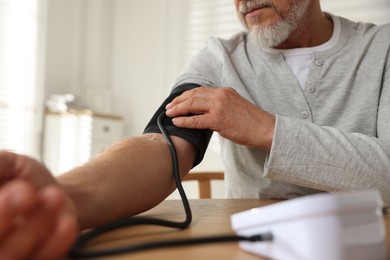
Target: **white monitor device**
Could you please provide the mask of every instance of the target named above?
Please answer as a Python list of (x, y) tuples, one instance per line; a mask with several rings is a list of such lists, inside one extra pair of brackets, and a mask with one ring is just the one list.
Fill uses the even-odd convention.
[(240, 242), (240, 247), (249, 252), (274, 259), (282, 260), (286, 259), (291, 260), (330, 260), (351, 259), (355, 260), (372, 259), (385, 259), (385, 229), (382, 211), (382, 201), (378, 192), (372, 191), (365, 192), (337, 193), (324, 193), (306, 196), (281, 202), (267, 206), (252, 209), (232, 215), (231, 219), (233, 228), (238, 235), (248, 236), (270, 232), (273, 236), (273, 241), (261, 242)]

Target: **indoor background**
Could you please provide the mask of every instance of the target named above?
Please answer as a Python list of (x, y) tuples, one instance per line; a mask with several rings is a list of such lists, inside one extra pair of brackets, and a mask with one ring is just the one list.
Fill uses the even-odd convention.
[[(107, 115), (108, 119), (119, 120), (121, 129), (113, 139), (140, 134), (153, 113), (169, 92), (173, 81), (189, 58), (199, 50), (209, 36), (227, 37), (242, 30), (235, 13), (232, 0), (152, 0), (146, 1), (124, 0), (0, 0), (0, 148), (23, 153), (45, 162), (45, 149), (50, 151), (51, 156), (60, 154), (59, 143), (52, 141), (60, 130), (45, 129), (48, 110), (48, 102), (54, 98), (65, 98), (68, 93), (75, 100), (67, 105), (74, 109), (89, 109), (100, 115)], [(340, 15), (352, 20), (381, 24), (390, 22), (390, 0), (320, 0), (324, 10)], [(217, 139), (214, 137), (203, 163), (194, 170), (223, 170), (218, 153)], [(86, 160), (94, 154), (78, 155), (78, 147), (69, 149), (61, 156), (66, 159), (78, 157)], [(74, 137), (78, 131), (70, 130)]]

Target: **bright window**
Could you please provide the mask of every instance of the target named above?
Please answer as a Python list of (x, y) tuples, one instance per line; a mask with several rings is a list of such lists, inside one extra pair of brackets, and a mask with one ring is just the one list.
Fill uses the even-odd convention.
[(186, 18), (188, 27), (186, 36), (187, 38), (186, 42), (187, 42), (188, 57), (192, 57), (194, 55), (203, 47), (206, 40), (212, 36), (224, 38), (227, 38), (237, 32), (241, 31), (243, 28), (237, 17), (233, 3), (233, 1), (219, 0), (189, 0), (188, 9), (188, 17)]
[(40, 141), (39, 131), (41, 123), (40, 107), (37, 103), (41, 102), (40, 96), (42, 92), (41, 87), (41, 72), (40, 68), (43, 59), (40, 54), (40, 32), (42, 3), (38, 0), (0, 0), (0, 149), (6, 149), (29, 155), (38, 158)]
[(377, 24), (382, 24), (390, 22), (390, 0), (322, 0), (321, 3), (323, 10), (349, 19), (354, 21), (369, 22)]

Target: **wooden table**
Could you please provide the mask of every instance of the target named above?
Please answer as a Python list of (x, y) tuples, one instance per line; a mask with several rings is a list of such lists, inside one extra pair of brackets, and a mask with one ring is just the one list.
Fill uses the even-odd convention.
[[(234, 213), (277, 202), (276, 200), (266, 200), (246, 199), (242, 200), (222, 199), (202, 200), (191, 200), (190, 203), (193, 216), (193, 220), (190, 228), (181, 231), (173, 229), (154, 226), (137, 226), (121, 229), (107, 233), (95, 239), (88, 244), (84, 249), (98, 249), (122, 246), (143, 242), (148, 242), (158, 240), (168, 240), (182, 238), (191, 238), (203, 236), (212, 236), (219, 235), (234, 234), (231, 225), (230, 216)], [(182, 247), (173, 247), (119, 255), (102, 258), (99, 259), (123, 259), (130, 260), (135, 259), (139, 260), (162, 259), (179, 260), (204, 259), (235, 259), (256, 260), (263, 259), (256, 255), (251, 254), (240, 249), (237, 242), (230, 242), (228, 243), (190, 246)], [(150, 217), (176, 221), (180, 221), (184, 220), (184, 211), (181, 201), (175, 200), (167, 200), (155, 208), (141, 215)], [(384, 217), (386, 228), (386, 245), (388, 258), (390, 258), (390, 214)]]

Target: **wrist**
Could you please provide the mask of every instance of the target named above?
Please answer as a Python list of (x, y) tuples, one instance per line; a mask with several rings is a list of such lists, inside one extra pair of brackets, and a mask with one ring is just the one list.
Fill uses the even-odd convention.
[(276, 117), (274, 115), (270, 115), (269, 122), (266, 134), (265, 133), (266, 143), (266, 151), (270, 152), (269, 151), (271, 150), (274, 136), (276, 120)]
[(66, 208), (69, 212), (71, 214), (76, 218), (79, 229), (81, 230), (86, 228), (86, 222), (82, 214), (82, 209), (83, 209), (81, 196), (80, 195), (73, 186), (63, 181), (58, 180), (59, 184), (61, 188), (65, 194), (66, 198)]
[(258, 144), (259, 147), (268, 152), (271, 150), (274, 136), (275, 126), (276, 122), (276, 118), (274, 115), (270, 114), (266, 114), (261, 120), (260, 124), (260, 132)]

